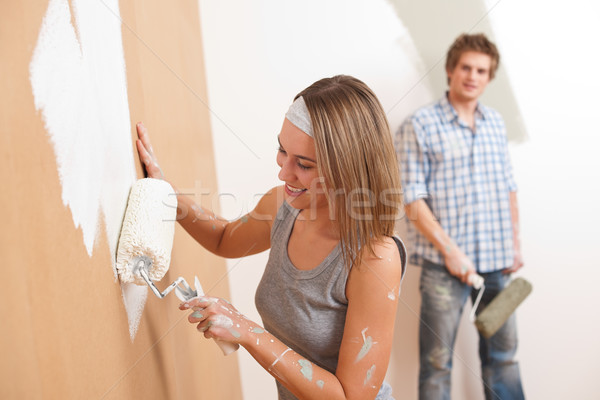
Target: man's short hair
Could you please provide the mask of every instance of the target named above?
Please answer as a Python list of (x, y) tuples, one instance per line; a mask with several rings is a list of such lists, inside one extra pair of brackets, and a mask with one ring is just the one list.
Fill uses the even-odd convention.
[(499, 65), (500, 57), (499, 53), (495, 44), (488, 39), (484, 34), (481, 33), (477, 34), (461, 34), (449, 48), (446, 59), (446, 71), (453, 71), (457, 64), (461, 56), (464, 52), (473, 51), (483, 53), (491, 57), (490, 73), (490, 79), (491, 81), (494, 77)]

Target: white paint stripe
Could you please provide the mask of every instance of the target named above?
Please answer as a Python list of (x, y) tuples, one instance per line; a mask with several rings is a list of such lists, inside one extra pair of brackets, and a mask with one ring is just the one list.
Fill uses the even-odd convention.
[[(83, 243), (91, 258), (102, 215), (104, 221), (115, 275), (114, 264), (117, 244), (129, 190), (136, 178), (134, 165), (124, 59), (120, 20), (116, 17), (119, 13), (117, 0), (91, 1), (71, 0), (77, 31), (71, 23), (71, 11), (67, 0), (50, 0), (30, 65), (30, 76), (36, 109), (40, 111), (55, 152), (62, 191), (62, 203), (70, 208), (75, 226), (82, 229)], [(146, 290), (122, 287), (129, 322), (130, 334), (133, 340), (145, 304)]]
[(274, 366), (279, 362), (288, 351), (292, 351), (290, 350), (292, 349), (288, 348), (278, 357), (277, 357), (268, 369), (268, 371), (271, 371)]

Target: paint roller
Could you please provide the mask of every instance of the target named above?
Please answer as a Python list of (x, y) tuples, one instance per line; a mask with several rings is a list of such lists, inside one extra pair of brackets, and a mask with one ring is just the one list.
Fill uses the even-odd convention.
[[(174, 235), (177, 206), (177, 201), (174, 190), (168, 182), (159, 179), (145, 178), (135, 182), (131, 189), (118, 244), (116, 268), (121, 282), (148, 286), (157, 297), (163, 298), (170, 292), (174, 290), (179, 300), (186, 301), (204, 294), (198, 278), (195, 276), (195, 289), (192, 289), (183, 277), (179, 277), (162, 292), (157, 288), (153, 281), (161, 280), (169, 268)], [(215, 340), (225, 355), (229, 354), (238, 349), (240, 345)]]
[(483, 311), (475, 318), (475, 314), (485, 288), (483, 276), (475, 274), (471, 274), (469, 278), (469, 284), (480, 291), (474, 303), (471, 314), (471, 320), (474, 321), (478, 330), (484, 337), (488, 339), (496, 333), (522, 302), (532, 291), (532, 286), (530, 282), (520, 277), (513, 280), (501, 291), (497, 294)]

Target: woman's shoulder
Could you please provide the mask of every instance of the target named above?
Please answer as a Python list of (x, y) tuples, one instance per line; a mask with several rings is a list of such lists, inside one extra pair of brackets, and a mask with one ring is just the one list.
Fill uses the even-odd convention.
[(373, 253), (365, 252), (362, 256), (360, 264), (351, 268), (347, 284), (346, 291), (349, 300), (362, 300), (373, 297), (378, 301), (385, 301), (396, 298), (399, 291), (402, 280), (403, 272), (403, 262), (399, 248), (395, 240), (391, 237), (386, 237), (376, 241), (373, 245)]
[(373, 253), (367, 252), (363, 255), (361, 264), (366, 263), (373, 265), (377, 265), (384, 269), (387, 266), (394, 268), (401, 266), (402, 262), (401, 252), (399, 248), (398, 244), (394, 238), (387, 236), (374, 242), (372, 246), (373, 248)]
[(359, 265), (351, 269), (351, 274), (361, 276), (361, 280), (366, 279), (381, 279), (385, 281), (400, 281), (402, 277), (403, 263), (401, 252), (396, 241), (391, 237), (385, 237), (374, 242), (372, 247), (373, 253), (365, 251), (361, 258), (361, 261)]
[(252, 217), (260, 220), (269, 221), (271, 226), (279, 210), (285, 201), (283, 184), (272, 188), (264, 194), (262, 196), (254, 209), (251, 213)]

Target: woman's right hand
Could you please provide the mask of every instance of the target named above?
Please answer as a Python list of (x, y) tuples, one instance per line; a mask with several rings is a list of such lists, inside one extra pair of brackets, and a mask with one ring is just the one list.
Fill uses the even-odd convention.
[(264, 329), (248, 319), (243, 315), (230, 303), (224, 299), (205, 296), (199, 296), (184, 302), (179, 307), (180, 310), (185, 310), (192, 309), (194, 312), (188, 316), (188, 321), (193, 324), (197, 324), (197, 330), (204, 333), (204, 338), (213, 338), (218, 341), (227, 342), (234, 344), (241, 344), (246, 343), (250, 340), (255, 341), (256, 334), (265, 333)]
[(148, 132), (144, 125), (140, 121), (136, 126), (138, 137), (136, 144), (140, 160), (144, 167), (149, 178), (162, 179), (166, 179), (158, 163), (153, 151)]

